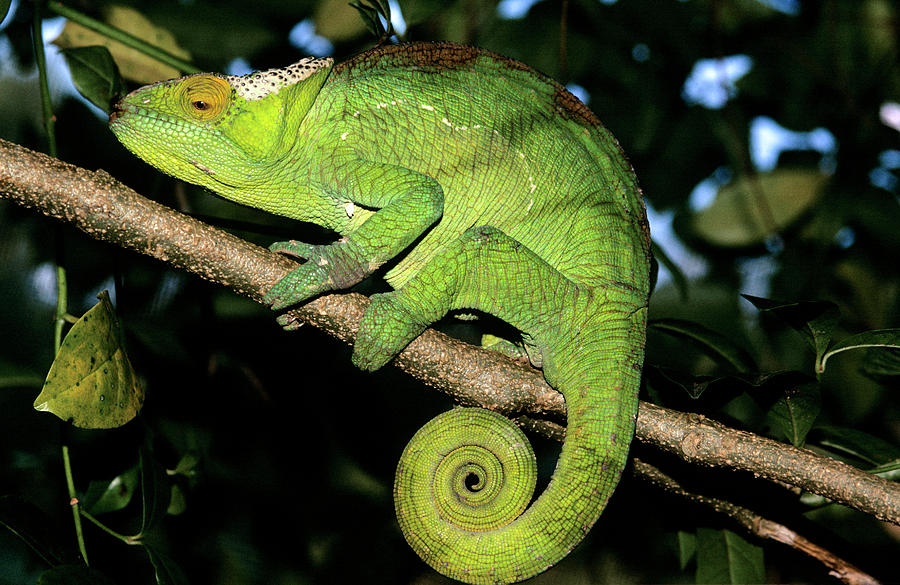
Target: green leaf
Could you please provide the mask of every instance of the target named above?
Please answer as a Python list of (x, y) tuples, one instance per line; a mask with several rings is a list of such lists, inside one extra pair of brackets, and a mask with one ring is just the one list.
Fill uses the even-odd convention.
[(365, 471), (355, 462), (345, 456), (339, 454), (332, 457), (329, 472), (329, 480), (337, 489), (378, 501), (385, 501), (390, 499), (391, 489), (382, 482)]
[(171, 496), (171, 483), (164, 468), (154, 457), (151, 451), (142, 447), (140, 455), (141, 485), (142, 501), (142, 520), (139, 538), (141, 539), (158, 527), (167, 512)]
[(685, 570), (690, 562), (696, 554), (697, 548), (697, 538), (695, 534), (688, 532), (679, 530), (677, 533), (680, 566), (681, 570)]
[(727, 337), (700, 324), (685, 320), (668, 318), (650, 320), (649, 326), (659, 330), (686, 338), (696, 343), (712, 357), (721, 363), (726, 363), (739, 372), (745, 373), (757, 370), (757, 366), (748, 352)]
[(696, 583), (701, 584), (716, 583), (741, 584), (766, 582), (762, 548), (748, 542), (738, 535), (728, 530), (718, 530), (706, 528), (697, 528), (697, 562)]
[(119, 72), (115, 62), (107, 49), (101, 46), (86, 47), (69, 49), (62, 51), (69, 67), (74, 85), (81, 95), (93, 104), (109, 114), (111, 110), (111, 104), (127, 92), (126, 85)]
[(43, 381), (43, 377), (30, 368), (2, 360), (0, 360), (0, 389), (7, 388), (41, 388)]
[(724, 247), (740, 247), (762, 244), (773, 234), (789, 226), (814, 205), (828, 181), (828, 176), (814, 170), (795, 169), (791, 170), (778, 170), (770, 173), (752, 177), (741, 177), (725, 186), (720, 190), (712, 204), (695, 215), (692, 222), (694, 230), (699, 237), (711, 244)]
[(49, 411), (64, 420), (71, 420), (76, 427), (99, 429), (119, 427), (133, 419), (142, 407), (144, 394), (122, 344), (121, 331), (107, 293), (99, 294), (100, 301), (74, 324), (64, 340), (48, 374), (41, 392), (35, 400), (34, 408), (39, 411)]
[(114, 585), (113, 581), (97, 570), (88, 567), (82, 564), (71, 564), (58, 566), (42, 573), (37, 580), (37, 585)]
[(11, 0), (0, 0), (0, 23), (4, 20), (8, 14), (11, 4)]
[(53, 566), (77, 562), (79, 558), (74, 549), (67, 546), (58, 530), (53, 530), (55, 523), (53, 519), (33, 504), (19, 497), (20, 496), (0, 496), (0, 525), (5, 527), (25, 543), (47, 564)]
[[(127, 79), (144, 84), (180, 76), (180, 71), (120, 42), (89, 29), (78, 23), (68, 19), (61, 34), (52, 42), (63, 49), (68, 49), (98, 45), (106, 47), (114, 58), (123, 76)], [(112, 26), (147, 42), (171, 54), (186, 60), (190, 59), (189, 53), (180, 47), (174, 37), (169, 31), (153, 25), (147, 18), (132, 8), (121, 6), (110, 6), (105, 12), (105, 22)]]
[(678, 370), (672, 368), (650, 365), (644, 370), (649, 379), (652, 376), (653, 385), (662, 387), (669, 386), (673, 386), (682, 390), (686, 393), (693, 399), (698, 399), (711, 384), (723, 379), (722, 377), (704, 376), (696, 376), (689, 373)]
[(86, 510), (94, 516), (123, 509), (129, 504), (139, 484), (140, 472), (138, 467), (134, 466), (122, 474), (109, 481), (93, 481), (89, 484), (84, 497), (81, 501)]
[(822, 373), (825, 371), (826, 363), (831, 356), (844, 351), (861, 348), (881, 348), (900, 349), (900, 329), (885, 329), (881, 330), (872, 330), (849, 336), (837, 343), (830, 346), (827, 352), (823, 353), (816, 363), (816, 373)]
[(404, 20), (409, 28), (429, 19), (443, 9), (446, 10), (446, 3), (441, 0), (398, 0)]
[(393, 35), (394, 31), (391, 21), (391, 10), (387, 0), (352, 0), (349, 5), (357, 10), (367, 29), (378, 39), (383, 40)]
[(873, 378), (878, 380), (895, 376), (900, 376), (900, 351), (888, 348), (872, 348), (867, 351), (862, 364), (862, 371)]
[(334, 42), (338, 42), (356, 39), (371, 28), (370, 16), (360, 7), (354, 6), (346, 0), (323, 0), (317, 4), (313, 19), (316, 33)]
[(178, 565), (166, 554), (158, 546), (148, 543), (143, 543), (143, 546), (149, 557), (155, 571), (156, 581), (157, 585), (189, 585), (190, 583)]
[(652, 256), (668, 270), (672, 277), (675, 286), (682, 300), (686, 300), (688, 296), (688, 282), (686, 277), (682, 270), (677, 266), (665, 252), (662, 247), (656, 244), (656, 242), (651, 242)]
[(816, 442), (821, 445), (841, 453), (850, 455), (872, 466), (883, 465), (892, 463), (900, 458), (900, 448), (879, 438), (859, 430), (835, 426), (819, 426), (815, 428)]
[(817, 362), (828, 349), (833, 332), (837, 325), (840, 315), (837, 305), (828, 301), (810, 301), (784, 302), (741, 294), (759, 310), (771, 312), (788, 323), (793, 328), (801, 333), (816, 353)]
[(789, 441), (796, 447), (803, 447), (806, 437), (816, 420), (821, 410), (821, 399), (818, 382), (810, 382), (805, 384), (793, 385), (785, 389), (783, 395), (776, 402), (768, 412), (770, 419), (782, 432)]

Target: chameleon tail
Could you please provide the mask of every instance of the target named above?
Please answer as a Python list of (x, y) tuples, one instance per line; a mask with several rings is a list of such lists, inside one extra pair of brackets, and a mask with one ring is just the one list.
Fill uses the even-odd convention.
[[(366, 364), (366, 348), (370, 339), (386, 340), (385, 329), (393, 330), (405, 323), (404, 337), (415, 336), (427, 322), (453, 308), (475, 308), (495, 314), (520, 328), (542, 351), (545, 378), (566, 398), (568, 417), (567, 435), (554, 475), (545, 491), (529, 506), (536, 480), (534, 456), (526, 437), (505, 417), (480, 409), (454, 409), (428, 422), (407, 445), (397, 469), (394, 491), (399, 524), (409, 544), (434, 569), (454, 579), (475, 584), (517, 582), (542, 572), (566, 556), (584, 537), (599, 516), (614, 489), (625, 465), (636, 413), (646, 314), (646, 294), (624, 287), (580, 288), (515, 241), (493, 228), (478, 228), (477, 234), (468, 232), (441, 261), (465, 263), (452, 270), (422, 268), (421, 279), (429, 285), (424, 296), (416, 277), (399, 290), (374, 297), (357, 339), (355, 362)], [(523, 296), (533, 300), (534, 306), (521, 306)], [(529, 296), (519, 293), (525, 285), (532, 287)], [(484, 275), (502, 275), (486, 283)], [(450, 291), (444, 300), (434, 291)], [(509, 302), (511, 298), (520, 299), (514, 310)]]

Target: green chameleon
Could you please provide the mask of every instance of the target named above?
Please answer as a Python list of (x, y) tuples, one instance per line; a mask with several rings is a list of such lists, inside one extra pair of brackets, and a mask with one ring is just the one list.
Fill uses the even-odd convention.
[(426, 423), (405, 449), (396, 473), (394, 491), (399, 524), (408, 542), (428, 564), (449, 577), (471, 583), (507, 583), (526, 579), (554, 565), (582, 540), (599, 516), (622, 474), (634, 428), (645, 334), (650, 272), (649, 230), (637, 180), (616, 141), (586, 106), (555, 82), (520, 63), (479, 49), (449, 43), (381, 47), (335, 65), (331, 59), (305, 59), (288, 67), (239, 76), (197, 74), (140, 88), (116, 104), (109, 126), (126, 148), (161, 170), (237, 202), (335, 230), (341, 238), (326, 246), (291, 241), (273, 244), (273, 250), (306, 260), (270, 290), (265, 300), (278, 311), (326, 291), (350, 287), (391, 261), (385, 276), (393, 291), (372, 296), (355, 342), (352, 362), (366, 371), (379, 369), (431, 324), (453, 310), (484, 312), (500, 318), (521, 331), (521, 342), (499, 341), (498, 350), (520, 349), (566, 399), (568, 432), (551, 483), (532, 504), (536, 467), (533, 452), (522, 432), (503, 416), (477, 408), (456, 408)]

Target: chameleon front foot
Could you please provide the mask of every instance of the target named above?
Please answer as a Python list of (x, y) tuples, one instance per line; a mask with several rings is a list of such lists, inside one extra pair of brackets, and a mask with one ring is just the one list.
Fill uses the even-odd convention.
[(303, 302), (326, 291), (345, 289), (359, 282), (371, 272), (372, 268), (358, 260), (359, 254), (345, 241), (327, 245), (313, 245), (295, 241), (273, 243), (269, 248), (275, 252), (307, 260), (303, 264), (294, 269), (271, 288), (264, 296), (263, 301), (274, 310), (280, 310)]
[(274, 310), (278, 311), (303, 302), (327, 289), (322, 283), (328, 278), (322, 267), (308, 261), (308, 262), (294, 269), (272, 287), (263, 297), (263, 302), (268, 305)]

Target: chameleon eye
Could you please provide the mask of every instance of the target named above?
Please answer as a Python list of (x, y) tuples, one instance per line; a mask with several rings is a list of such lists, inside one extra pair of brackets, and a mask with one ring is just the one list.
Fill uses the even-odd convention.
[(199, 121), (210, 121), (215, 119), (224, 112), (228, 105), (231, 95), (231, 86), (227, 81), (219, 77), (204, 74), (185, 78), (180, 87), (180, 96), (185, 112), (193, 118)]

